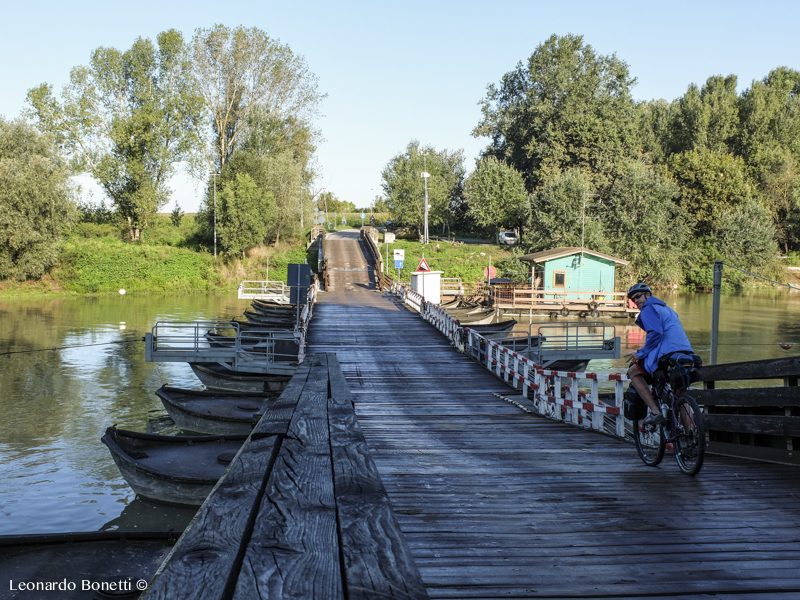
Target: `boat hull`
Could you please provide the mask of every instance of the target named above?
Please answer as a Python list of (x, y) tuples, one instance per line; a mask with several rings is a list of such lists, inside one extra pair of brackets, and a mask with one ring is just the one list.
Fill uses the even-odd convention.
[(176, 426), (183, 430), (206, 434), (229, 435), (247, 435), (258, 421), (269, 403), (279, 396), (279, 392), (257, 394), (240, 392), (202, 391), (184, 390), (163, 385), (156, 393)]
[(109, 449), (120, 473), (137, 495), (156, 501), (179, 505), (200, 506), (224, 473), (232, 457), (239, 449), (247, 436), (163, 436), (120, 430), (111, 426), (101, 440)]
[(200, 381), (209, 389), (216, 390), (247, 392), (255, 393), (284, 390), (292, 375), (273, 375), (232, 371), (215, 363), (189, 363), (193, 371)]

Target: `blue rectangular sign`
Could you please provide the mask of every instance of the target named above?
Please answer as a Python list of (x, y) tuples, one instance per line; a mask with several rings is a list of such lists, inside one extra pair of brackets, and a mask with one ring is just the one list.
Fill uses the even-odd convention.
[(404, 261), (402, 260), (395, 260), (395, 268), (398, 269), (402, 269), (403, 267)]

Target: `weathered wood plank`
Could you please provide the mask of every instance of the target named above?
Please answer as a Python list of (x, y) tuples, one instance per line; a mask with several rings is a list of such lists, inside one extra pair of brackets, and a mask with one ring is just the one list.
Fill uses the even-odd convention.
[(798, 377), (800, 373), (800, 358), (774, 359), (703, 366), (701, 381), (749, 380), (754, 379), (782, 379), (786, 377)]
[(690, 390), (689, 394), (701, 405), (710, 406), (738, 406), (761, 407), (793, 407), (800, 406), (800, 387), (770, 387), (768, 388), (751, 388)]
[[(144, 597), (178, 599), (183, 598), (218, 599), (233, 589), (241, 560), (244, 543), (248, 538), (259, 501), (280, 446), (280, 437), (272, 434), (285, 429), (285, 425), (276, 425), (269, 420), (273, 413), (268, 412), (259, 422), (229, 467), (161, 566)], [(310, 365), (300, 367), (286, 388), (272, 406), (273, 411), (281, 411), (281, 415), (291, 414), (307, 381)]]
[(252, 525), (253, 511), (279, 448), (278, 436), (271, 436), (246, 442), (227, 471), (189, 525), (156, 574), (144, 597), (151, 599), (167, 599), (172, 600), (184, 598), (218, 600), (234, 585), (237, 572), (237, 564), (242, 544)]
[(719, 431), (782, 436), (795, 436), (800, 437), (800, 417), (790, 416), (732, 415), (715, 413), (711, 414), (703, 414), (703, 423), (708, 431)]
[[(350, 398), (329, 398), (329, 421), (334, 474), (334, 481), (347, 600), (370, 600), (374, 598), (427, 599), (428, 595), (404, 537), (360, 428)], [(333, 368), (331, 364), (331, 388), (335, 391)], [(329, 364), (334, 361), (329, 356)]]
[(308, 383), (302, 393), (266, 488), (247, 547), (233, 598), (242, 600), (256, 598), (312, 598), (322, 600), (344, 598), (341, 575), (327, 415), (328, 374), (326, 356), (318, 354), (314, 356)]

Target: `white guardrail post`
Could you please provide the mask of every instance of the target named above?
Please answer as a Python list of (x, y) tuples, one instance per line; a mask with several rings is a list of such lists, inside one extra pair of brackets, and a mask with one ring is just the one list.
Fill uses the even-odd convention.
[[(458, 350), (469, 355), (476, 361), (516, 390), (520, 390), (523, 399), (530, 400), (535, 412), (544, 416), (585, 428), (608, 433), (620, 438), (625, 438), (626, 424), (622, 411), (625, 383), (628, 379), (627, 375), (565, 372), (548, 370), (512, 350), (482, 336), (468, 327), (459, 327), (447, 311), (424, 300), (420, 294), (404, 285), (398, 284), (394, 292), (403, 302), (416, 310), (424, 320), (429, 322), (451, 341)], [(599, 399), (599, 381), (614, 381), (613, 405)], [(610, 428), (606, 424), (606, 414), (611, 418)], [(580, 390), (581, 384), (589, 390)], [(525, 410), (529, 409), (520, 405)]]

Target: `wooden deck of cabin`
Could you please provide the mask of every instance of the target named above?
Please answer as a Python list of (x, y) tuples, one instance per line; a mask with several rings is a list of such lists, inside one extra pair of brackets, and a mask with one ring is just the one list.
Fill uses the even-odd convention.
[(800, 598), (800, 472), (794, 467), (708, 455), (703, 471), (694, 479), (681, 474), (670, 455), (657, 469), (643, 466), (631, 444), (524, 412), (492, 395), (510, 389), (452, 347), (436, 330), (389, 296), (370, 290), (374, 278), (351, 240), (330, 240), (331, 264), (347, 264), (346, 270), (332, 272), (331, 291), (321, 294), (309, 332), (309, 354), (335, 352), (355, 401), (355, 410), (365, 438), (430, 598), (747, 598), (751, 599)]

